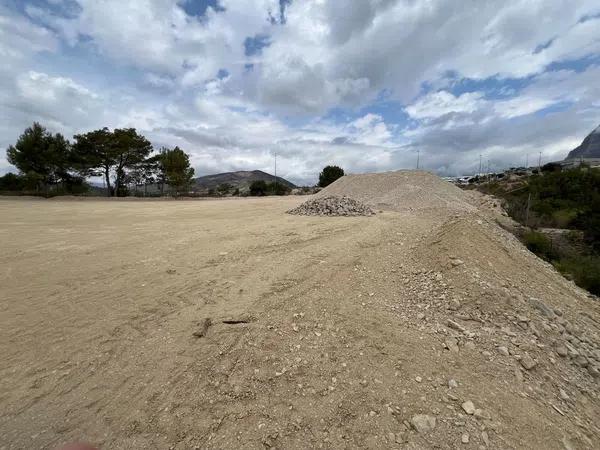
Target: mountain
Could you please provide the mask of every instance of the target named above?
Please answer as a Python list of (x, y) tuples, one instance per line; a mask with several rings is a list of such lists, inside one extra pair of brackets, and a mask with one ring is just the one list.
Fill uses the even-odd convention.
[[(273, 182), (275, 178), (274, 176), (265, 172), (258, 170), (252, 171), (243, 171), (229, 172), (205, 176), (194, 179), (194, 190), (214, 189), (218, 186), (226, 183), (242, 190), (247, 189), (253, 181), (262, 180), (269, 182)], [(280, 177), (276, 177), (278, 182), (291, 188), (297, 187), (292, 183)]]
[(583, 141), (581, 145), (576, 148), (569, 153), (566, 159), (593, 158), (600, 158), (600, 126), (599, 126), (591, 132)]

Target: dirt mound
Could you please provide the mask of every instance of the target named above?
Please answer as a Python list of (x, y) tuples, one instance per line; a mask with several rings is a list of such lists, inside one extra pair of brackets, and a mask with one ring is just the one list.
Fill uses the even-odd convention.
[(343, 197), (328, 196), (320, 198), (308, 200), (292, 210), (287, 211), (288, 214), (297, 215), (322, 216), (370, 216), (375, 214), (371, 208), (351, 198)]
[(354, 175), (346, 175), (324, 189), (317, 195), (318, 197), (345, 196), (353, 198), (373, 207), (398, 211), (432, 209), (442, 208), (460, 211), (475, 211), (474, 207), (468, 203), (463, 191), (457, 187), (428, 172), (402, 170), (391, 172)]

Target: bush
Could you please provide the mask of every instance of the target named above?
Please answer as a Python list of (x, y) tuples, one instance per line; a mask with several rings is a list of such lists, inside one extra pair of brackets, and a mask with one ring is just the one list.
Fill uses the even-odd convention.
[(600, 295), (600, 257), (596, 256), (587, 256), (583, 257), (571, 258), (561, 260), (560, 262), (555, 264), (558, 270), (564, 274), (570, 275), (578, 286), (582, 287), (595, 295)]
[(326, 166), (323, 170), (319, 175), (319, 187), (325, 187), (332, 183), (343, 176), (344, 176), (344, 170), (337, 166)]
[(251, 183), (249, 188), (251, 196), (263, 196), (267, 194), (267, 183), (263, 180), (256, 180)]
[(540, 232), (532, 231), (524, 233), (523, 240), (526, 246), (530, 251), (543, 258), (549, 261), (556, 259), (557, 255), (553, 248), (552, 240)]

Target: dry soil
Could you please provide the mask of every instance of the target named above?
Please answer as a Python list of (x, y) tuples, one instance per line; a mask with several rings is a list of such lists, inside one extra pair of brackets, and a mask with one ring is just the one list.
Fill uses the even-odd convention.
[(546, 449), (599, 448), (600, 403), (593, 368), (600, 362), (598, 302), (560, 276), (495, 224), (495, 211), (484, 198), (471, 199), (472, 207), (418, 209), (400, 211), (380, 210), (373, 217), (301, 217), (284, 214), (306, 197), (207, 201), (137, 201), (0, 199), (0, 449), (56, 448), (69, 441), (87, 441), (105, 449), (274, 448), (445, 448)]

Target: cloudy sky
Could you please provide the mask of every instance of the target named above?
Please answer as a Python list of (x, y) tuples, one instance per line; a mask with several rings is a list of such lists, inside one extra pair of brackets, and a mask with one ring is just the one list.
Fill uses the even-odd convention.
[[(136, 127), (156, 145), (179, 146), (189, 153), (198, 174), (248, 169), (272, 170), (274, 153), (278, 154), (278, 173), (298, 183), (313, 183), (324, 164), (336, 163), (353, 173), (415, 167), (418, 150), (422, 167), (446, 176), (477, 171), (480, 157), (494, 169), (524, 164), (527, 156), (536, 162), (540, 151), (544, 161), (561, 159), (600, 123), (600, 1), (594, 0), (30, 0), (0, 0), (0, 148), (5, 149), (33, 120), (70, 137), (75, 133), (103, 127)], [(12, 169), (0, 151), (0, 174)]]

